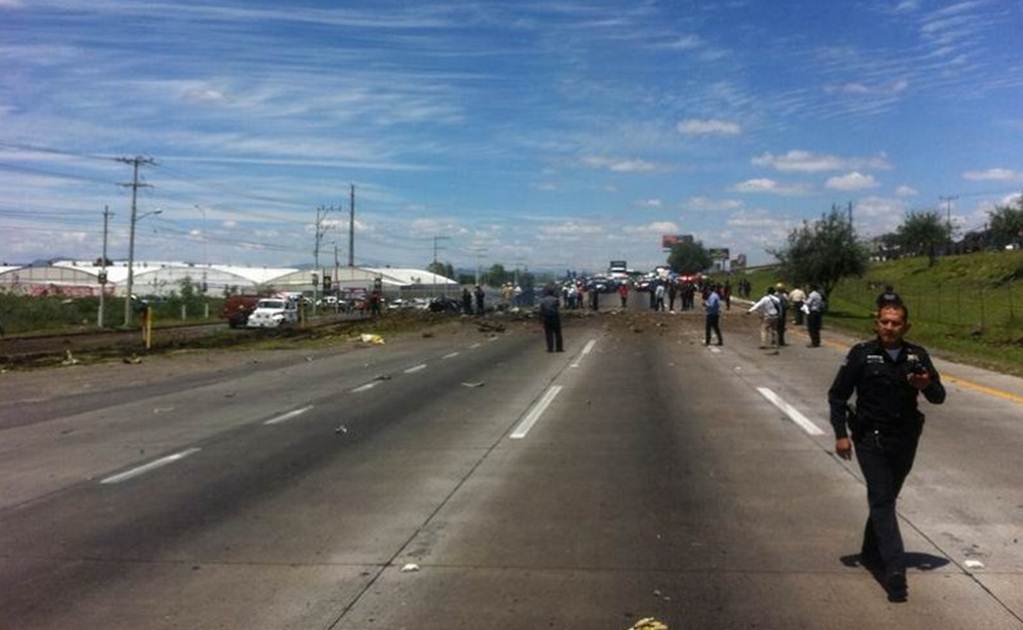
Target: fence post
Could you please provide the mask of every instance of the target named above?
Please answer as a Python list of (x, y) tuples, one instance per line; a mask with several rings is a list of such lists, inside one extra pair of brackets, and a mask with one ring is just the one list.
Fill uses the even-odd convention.
[(185, 304), (181, 304), (181, 320), (185, 320), (187, 316), (187, 308)]

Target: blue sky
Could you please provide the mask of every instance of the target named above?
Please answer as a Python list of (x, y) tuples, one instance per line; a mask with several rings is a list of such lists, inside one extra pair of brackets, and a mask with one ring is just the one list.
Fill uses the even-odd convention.
[[(146, 154), (158, 162), (145, 170), (140, 212), (163, 211), (139, 223), (140, 257), (226, 263), (277, 265), (311, 262), (316, 206), (346, 205), (349, 183), (357, 186), (356, 263), (423, 266), (432, 259), (433, 236), (445, 236), (439, 258), (470, 267), (478, 250), (482, 262), (553, 269), (601, 269), (613, 258), (644, 268), (663, 261), (659, 235), (684, 232), (762, 263), (793, 227), (839, 203), (853, 202), (856, 227), (866, 237), (895, 228), (907, 211), (935, 208), (941, 195), (953, 196), (952, 217), (960, 231), (983, 225), (988, 210), (1023, 188), (1022, 54), (1018, 45), (1023, 5), (1015, 0), (911, 0), (659, 2), (267, 2), (99, 0), (0, 0), (0, 228), (0, 260), (21, 262), (60, 255), (95, 259), (100, 253), (103, 205), (113, 210), (110, 255), (126, 258), (128, 229), (130, 168), (109, 158)], [(337, 212), (325, 240), (347, 256), (347, 213)]]

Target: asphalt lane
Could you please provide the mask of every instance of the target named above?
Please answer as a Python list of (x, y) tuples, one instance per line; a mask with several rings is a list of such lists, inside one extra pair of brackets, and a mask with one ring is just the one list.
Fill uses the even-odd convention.
[[(626, 627), (650, 615), (676, 628), (979, 628), (1020, 628), (1023, 556), (1016, 541), (1023, 496), (1015, 454), (1020, 444), (1019, 406), (972, 390), (952, 391), (948, 405), (931, 409), (919, 461), (902, 500), (903, 531), (912, 557), (909, 604), (890, 604), (870, 574), (846, 561), (857, 550), (866, 506), (856, 468), (834, 458), (822, 398), (841, 357), (839, 349), (793, 347), (771, 356), (756, 349), (755, 322), (733, 311), (724, 317), (725, 347), (704, 347), (699, 314), (607, 313), (607, 295), (604, 315), (568, 323), (565, 354), (546, 354), (535, 323), (493, 338), (420, 339), (359, 354), (270, 369), (183, 392), (167, 393), (0, 432), (5, 444), (17, 436), (20, 447), (5, 450), (0, 472), (8, 477), (0, 519), (0, 627), (446, 628)], [(59, 448), (52, 432), (68, 422), (89, 439)], [(181, 457), (122, 480), (116, 477), (173, 454)], [(160, 446), (142, 456), (131, 450), (139, 439)], [(826, 430), (813, 436), (794, 416)]]

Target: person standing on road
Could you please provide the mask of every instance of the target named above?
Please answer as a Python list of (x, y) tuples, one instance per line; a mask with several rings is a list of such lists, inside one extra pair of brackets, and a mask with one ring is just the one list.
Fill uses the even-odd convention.
[(786, 321), (787, 312), (789, 307), (787, 294), (783, 283), (779, 282), (776, 286), (776, 291), (775, 296), (778, 300), (779, 306), (779, 314), (777, 322), (777, 334), (778, 346), (782, 347), (787, 345), (785, 341)]
[(539, 303), (539, 312), (544, 330), (547, 352), (563, 352), (563, 344), (559, 308), (559, 302), (553, 287), (547, 286), (544, 290), (544, 296)]
[(467, 315), (472, 315), (472, 295), (467, 287), (463, 287), (462, 296), (462, 305), (463, 313)]
[(760, 336), (760, 349), (776, 348), (777, 338), (777, 321), (780, 311), (780, 307), (778, 299), (775, 295), (775, 291), (774, 287), (768, 287), (766, 294), (747, 311), (749, 313), (759, 313), (761, 317)]
[(726, 306), (726, 310), (730, 310), (731, 306), (731, 297), (732, 289), (730, 281), (727, 279), (722, 289), (721, 296)]
[(716, 334), (718, 347), (724, 344), (722, 338), (719, 325), (721, 300), (718, 291), (720, 291), (720, 286), (713, 286), (708, 297), (703, 303), (706, 315), (705, 326), (705, 345), (710, 345), (711, 331)]
[(655, 301), (654, 310), (659, 312), (665, 310), (665, 305), (664, 301), (666, 290), (663, 281), (658, 283), (655, 292)]
[(824, 300), (816, 285), (811, 285), (811, 291), (804, 304), (804, 311), (807, 315), (807, 330), (811, 341), (808, 347), (820, 347), (820, 332), (822, 325), (822, 318), (824, 307)]
[(626, 309), (628, 300), (629, 292), (629, 285), (627, 281), (622, 281), (618, 287), (618, 292), (620, 299), (620, 305), (622, 309)]
[[(899, 528), (896, 502), (904, 481), (911, 470), (924, 422), (924, 415), (918, 411), (917, 402), (920, 391), (931, 404), (942, 404), (946, 396), (940, 377), (925, 349), (903, 339), (910, 328), (908, 308), (900, 303), (888, 303), (877, 311), (875, 322), (876, 339), (853, 346), (840, 368), (828, 393), (830, 420), (836, 436), (836, 454), (847, 460), (851, 459), (853, 449), (866, 482), (869, 514), (865, 527), (860, 559), (865, 567), (882, 575), (891, 601), (905, 601), (908, 593), (905, 571), (904, 547)], [(854, 391), (857, 395), (855, 412), (850, 416), (847, 402)]]
[(799, 326), (803, 325), (804, 314), (802, 308), (806, 298), (806, 294), (801, 288), (797, 286), (789, 293), (788, 298), (794, 311), (794, 324)]
[(669, 281), (668, 295), (669, 303), (668, 310), (674, 314), (674, 307), (675, 301), (677, 297), (677, 282), (673, 279)]
[(481, 285), (476, 285), (474, 292), (476, 305), (476, 313), (479, 315), (483, 315), (485, 311), (485, 292)]

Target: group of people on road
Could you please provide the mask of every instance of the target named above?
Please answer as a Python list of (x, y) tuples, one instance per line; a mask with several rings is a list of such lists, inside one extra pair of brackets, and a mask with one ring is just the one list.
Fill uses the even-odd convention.
[(461, 298), (463, 314), (470, 315), (474, 314), (473, 303), (475, 300), (475, 314), (480, 315), (484, 314), (486, 309), (485, 302), (486, 293), (481, 285), (476, 285), (471, 293), (467, 287), (463, 287)]
[(795, 311), (794, 324), (802, 326), (805, 320), (810, 342), (809, 347), (819, 347), (823, 312), (825, 308), (825, 302), (822, 294), (816, 285), (811, 285), (809, 295), (798, 287), (787, 293), (783, 284), (779, 283), (775, 286), (768, 287), (764, 295), (748, 309), (747, 313), (758, 313), (761, 319), (760, 330), (760, 348), (771, 350), (776, 354), (779, 348), (787, 345), (785, 337), (789, 311)]

